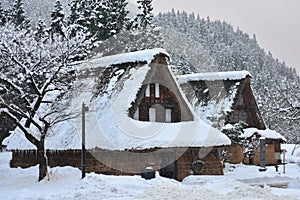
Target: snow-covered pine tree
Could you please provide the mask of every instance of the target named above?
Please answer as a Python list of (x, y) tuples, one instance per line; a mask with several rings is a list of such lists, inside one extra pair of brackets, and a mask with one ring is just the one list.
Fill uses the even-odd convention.
[(104, 2), (94, 4), (94, 5), (91, 9), (91, 15), (89, 16), (89, 20), (93, 22), (88, 26), (88, 28), (89, 32), (94, 36), (96, 41), (102, 41), (110, 37), (111, 36), (110, 29), (108, 26), (109, 23), (113, 23), (113, 21), (110, 22), (111, 19), (110, 18), (111, 13), (109, 13), (109, 3), (106, 1), (102, 1)]
[(9, 17), (9, 22), (10, 20), (13, 24), (21, 29), (28, 29), (30, 26), (30, 22), (27, 17), (25, 13), (24, 7), (23, 5), (23, 1), (21, 0), (15, 0), (12, 6)]
[(139, 4), (139, 8), (141, 11), (142, 12), (137, 15), (137, 19), (139, 26), (140, 26), (144, 29), (149, 27), (150, 25), (151, 27), (153, 16), (154, 16), (152, 12), (153, 12), (152, 0), (138, 0), (137, 3)]
[(244, 132), (243, 129), (247, 127), (248, 126), (247, 124), (243, 122), (239, 122), (231, 126), (229, 124), (227, 127), (223, 128), (222, 132), (226, 134), (234, 144), (239, 144), (243, 145), (245, 142), (245, 138), (243, 138), (241, 137)]
[(128, 3), (126, 0), (107, 0), (106, 3), (107, 3), (108, 13), (106, 26), (110, 35), (114, 35), (119, 33), (120, 31), (124, 29), (125, 25), (127, 22), (127, 16), (129, 12), (126, 9), (126, 7)]
[(37, 24), (35, 28), (35, 31), (33, 33), (36, 41), (40, 42), (41, 41), (48, 39), (48, 35), (49, 37), (45, 23), (40, 19)]
[(68, 23), (72, 24), (76, 23), (80, 16), (81, 11), (78, 9), (80, 9), (79, 5), (80, 7), (80, 3), (81, 1), (79, 0), (72, 0), (69, 5), (70, 11), (70, 15), (68, 17)]
[(109, 38), (101, 43), (100, 47), (97, 48), (97, 52), (101, 52), (102, 55), (109, 55), (121, 53), (125, 52), (129, 52), (147, 49), (156, 48), (162, 47), (163, 42), (160, 33), (160, 29), (158, 28), (152, 28), (154, 29), (136, 30), (137, 29), (124, 30), (117, 34), (112, 37)]
[(69, 24), (75, 28), (73, 29), (79, 29), (83, 30), (91, 37), (95, 37), (95, 41), (101, 41), (105, 40), (119, 32), (123, 29), (128, 11), (126, 9), (127, 4), (126, 0), (108, 0), (104, 1), (100, 0), (91, 0), (83, 1), (73, 0), (70, 5), (71, 13), (69, 17)]
[[(147, 0), (147, 2), (138, 1), (145, 6), (139, 6), (140, 12), (136, 16), (131, 19), (128, 19), (125, 17), (128, 12), (123, 9), (121, 10), (123, 14), (117, 18), (120, 22), (124, 21), (123, 23), (119, 23), (119, 27), (123, 26), (123, 29), (117, 30), (117, 34), (109, 38), (103, 42), (97, 51), (102, 53), (104, 55), (108, 55), (125, 52), (129, 52), (157, 47), (161, 47), (162, 43), (162, 39), (160, 36), (160, 29), (150, 24), (153, 16), (152, 11), (152, 1)], [(123, 0), (118, 3), (125, 5), (127, 4)], [(111, 6), (113, 8), (117, 6)], [(147, 13), (145, 15), (142, 13)]]
[(140, 5), (138, 7), (140, 10), (136, 17), (133, 18), (129, 24), (129, 34), (130, 32), (128, 39), (131, 40), (124, 43), (128, 45), (126, 45), (126, 51), (133, 51), (146, 49), (151, 48), (161, 47), (163, 42), (162, 39), (160, 32), (160, 28), (156, 27), (157, 26), (152, 25), (153, 13), (152, 0), (139, 0), (136, 2)]
[(91, 28), (91, 23), (93, 27), (94, 26), (98, 26), (97, 22), (95, 21), (96, 17), (92, 12), (95, 6), (93, 0), (82, 1), (78, 0), (72, 0), (70, 4), (70, 10), (71, 12), (68, 18), (68, 25), (71, 26), (72, 30), (72, 36), (73, 34), (74, 36), (77, 31), (82, 31), (86, 33), (86, 35), (91, 37), (93, 34)]
[(53, 11), (51, 13), (51, 22), (49, 32), (52, 38), (54, 34), (57, 34), (63, 37), (65, 37), (65, 33), (64, 29), (66, 28), (65, 14), (63, 10), (61, 2), (58, 0), (55, 3)]
[(79, 20), (81, 16), (81, 6), (80, 2), (83, 2), (80, 0), (74, 0), (70, 2), (70, 15), (68, 17), (68, 26), (72, 27), (71, 28), (71, 36), (75, 36), (76, 32), (79, 31), (84, 31), (84, 26), (80, 25)]
[(105, 0), (107, 1), (103, 1), (100, 3), (96, 3), (95, 6), (92, 11), (92, 16), (94, 21), (93, 25), (97, 25), (90, 28), (92, 35), (95, 35), (98, 41), (102, 41), (107, 39), (118, 33), (123, 29), (126, 22), (126, 17), (128, 13), (126, 9), (127, 2), (124, 0)]
[(7, 14), (3, 8), (1, 2), (0, 3), (0, 26), (2, 26), (6, 23), (7, 19), (5, 18), (7, 18), (6, 14)]

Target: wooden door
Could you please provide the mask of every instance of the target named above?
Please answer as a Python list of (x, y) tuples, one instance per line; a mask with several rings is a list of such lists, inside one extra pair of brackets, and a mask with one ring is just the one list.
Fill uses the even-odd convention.
[(161, 153), (161, 160), (162, 158), (160, 173), (161, 176), (168, 178), (176, 179), (177, 178), (176, 167), (176, 157), (174, 152), (165, 152)]

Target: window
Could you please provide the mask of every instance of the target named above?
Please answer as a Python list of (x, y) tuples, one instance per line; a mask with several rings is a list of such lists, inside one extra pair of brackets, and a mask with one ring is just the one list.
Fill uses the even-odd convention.
[(244, 103), (243, 95), (240, 95), (238, 98), (237, 105), (243, 105)]
[(160, 92), (159, 89), (160, 91), (159, 83), (155, 83), (155, 97), (158, 98), (160, 97)]
[(145, 95), (146, 97), (150, 97), (150, 85), (148, 84), (146, 88)]
[(165, 122), (166, 122), (170, 123), (172, 118), (171, 117), (171, 109), (166, 109), (165, 112), (166, 112), (165, 115), (166, 113)]
[(280, 146), (280, 142), (278, 141), (274, 141), (274, 148), (275, 152), (280, 152), (281, 150)]
[(156, 120), (156, 109), (154, 108), (149, 108), (149, 121), (151, 122), (155, 122)]
[(247, 113), (243, 111), (234, 111), (232, 117), (232, 121), (233, 123), (237, 123), (241, 121), (248, 123), (247, 122)]
[[(163, 106), (160, 104), (156, 104), (152, 105), (149, 109), (149, 118), (150, 116), (150, 112), (154, 112), (154, 111), (151, 111), (151, 109), (154, 109), (155, 111), (155, 118), (155, 122), (166, 122), (166, 118), (165, 120), (166, 114), (165, 114), (166, 112), (164, 106)], [(154, 118), (153, 119), (154, 121)]]
[(142, 86), (142, 90), (139, 91), (138, 98), (135, 103), (129, 110), (130, 117), (136, 120), (143, 121), (159, 122), (164, 123), (181, 122), (181, 114), (180, 105), (175, 94), (166, 87), (157, 83), (149, 83), (151, 84), (146, 84)]
[(247, 122), (247, 114), (244, 112), (239, 112), (240, 116), (239, 117), (239, 121)]

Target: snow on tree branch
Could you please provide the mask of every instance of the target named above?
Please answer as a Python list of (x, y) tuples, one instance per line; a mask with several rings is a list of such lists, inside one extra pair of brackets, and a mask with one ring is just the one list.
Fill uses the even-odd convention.
[(68, 65), (72, 58), (77, 56), (77, 55), (89, 41), (84, 36), (79, 34), (72, 37), (63, 37), (57, 34), (52, 34), (50, 39), (46, 34), (37, 38), (34, 32), (27, 30), (26, 32), (8, 24), (0, 27), (0, 61), (3, 65), (0, 69), (0, 81), (1, 85), (0, 90), (0, 112), (10, 118), (30, 142), (35, 145), (38, 151), (40, 163), (40, 180), (44, 177), (46, 172), (45, 141), (53, 125), (68, 119), (74, 118), (77, 114), (72, 113), (72, 111), (65, 109), (68, 96), (66, 96), (72, 86), (72, 83), (75, 77), (72, 67)]

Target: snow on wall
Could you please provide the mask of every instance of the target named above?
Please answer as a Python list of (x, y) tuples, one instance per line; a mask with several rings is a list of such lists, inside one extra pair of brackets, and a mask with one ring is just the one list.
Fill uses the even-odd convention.
[[(77, 81), (75, 89), (70, 97), (70, 104), (68, 108), (79, 114), (77, 118), (59, 123), (52, 127), (49, 135), (46, 139), (46, 149), (60, 150), (65, 149), (81, 149), (81, 106), (84, 101), (89, 108), (89, 112), (86, 113), (86, 147), (90, 149), (98, 147), (103, 149), (114, 150), (139, 149), (145, 149), (159, 147), (205, 147), (225, 145), (231, 145), (230, 139), (218, 130), (211, 127), (201, 120), (197, 120), (188, 122), (172, 123), (143, 122), (135, 120), (129, 117), (128, 110), (136, 98), (136, 96), (148, 72), (152, 68), (146, 64), (138, 67), (132, 67), (117, 78), (111, 78), (105, 93), (99, 96), (94, 96), (97, 83), (95, 77), (90, 77), (83, 79)], [(8, 149), (36, 149), (33, 145), (26, 140), (24, 134), (18, 128), (6, 141)], [(119, 58), (118, 62), (124, 62), (141, 60), (144, 55), (146, 59), (153, 59), (154, 52), (164, 52), (156, 49), (114, 56)], [(106, 62), (110, 58), (100, 58), (89, 62), (84, 66), (91, 67), (105, 66)], [(111, 64), (117, 62), (109, 62)]]
[(268, 129), (264, 130), (260, 130), (256, 128), (246, 128), (248, 129), (244, 129), (244, 134), (240, 137), (248, 138), (255, 134), (256, 133), (260, 135), (262, 137), (264, 137), (268, 139), (280, 139), (284, 141), (287, 141), (286, 138), (279, 133), (273, 130)]
[(245, 78), (248, 76), (252, 77), (250, 73), (247, 71), (230, 71), (228, 72), (219, 72), (203, 73), (199, 73), (183, 75), (177, 76), (179, 84), (186, 83), (192, 81), (200, 81), (198, 80), (207, 81), (228, 80), (240, 80)]

